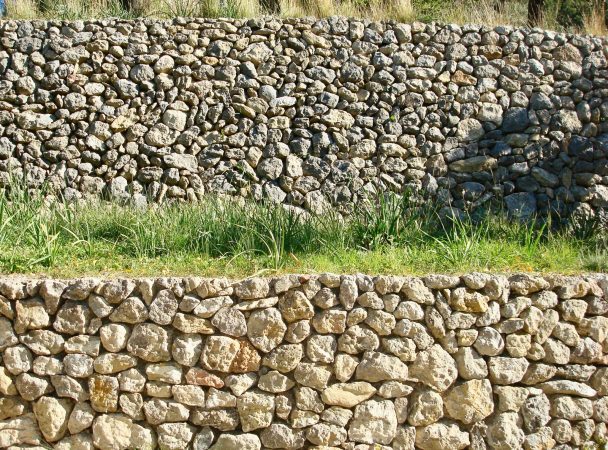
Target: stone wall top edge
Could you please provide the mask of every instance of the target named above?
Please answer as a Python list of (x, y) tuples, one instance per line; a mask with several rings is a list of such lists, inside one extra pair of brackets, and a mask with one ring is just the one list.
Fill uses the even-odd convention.
[(241, 26), (251, 21), (275, 21), (288, 24), (303, 23), (311, 25), (337, 17), (341, 17), (351, 21), (361, 22), (365, 24), (379, 23), (386, 24), (403, 24), (408, 25), (417, 24), (424, 28), (431, 27), (452, 27), (461, 28), (476, 27), (488, 31), (493, 30), (502, 33), (510, 33), (516, 31), (527, 33), (535, 32), (548, 33), (554, 36), (565, 36), (569, 37), (578, 36), (585, 38), (598, 39), (608, 42), (608, 36), (600, 36), (582, 33), (564, 32), (541, 28), (533, 28), (525, 26), (503, 25), (494, 26), (475, 23), (459, 24), (439, 21), (423, 22), (418, 21), (408, 22), (400, 22), (396, 20), (376, 20), (347, 16), (332, 16), (321, 18), (312, 16), (279, 18), (272, 16), (260, 16), (252, 18), (216, 18), (194, 17), (157, 18), (143, 17), (131, 19), (115, 18), (107, 18), (76, 20), (46, 19), (8, 19), (0, 20), (0, 30), (10, 23), (45, 23), (49, 25), (90, 24), (102, 24), (107, 27), (108, 24), (143, 23), (147, 25), (157, 23), (165, 25), (186, 25), (190, 23), (215, 23), (220, 22), (237, 24)]

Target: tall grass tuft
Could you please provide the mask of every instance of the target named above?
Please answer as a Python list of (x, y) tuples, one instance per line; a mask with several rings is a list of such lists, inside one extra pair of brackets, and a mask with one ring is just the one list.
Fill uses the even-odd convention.
[(16, 179), (0, 192), (0, 272), (39, 272), (70, 275), (111, 268), (122, 271), (137, 267), (144, 274), (161, 267), (168, 272), (235, 273), (238, 277), (262, 270), (281, 271), (364, 270), (395, 273), (436, 271), (457, 272), (468, 270), (607, 270), (608, 240), (595, 221), (574, 221), (562, 228), (549, 221), (514, 222), (499, 212), (490, 213), (477, 217), (444, 217), (432, 206), (407, 193), (403, 195), (385, 193), (360, 204), (350, 217), (344, 218), (335, 213), (316, 216), (271, 203), (212, 198), (194, 204), (170, 203), (142, 209), (95, 199), (76, 203), (50, 202), (46, 200), (44, 189), (32, 192)]
[(589, 34), (600, 36), (604, 36), (608, 35), (608, 25), (606, 7), (606, 0), (593, 0), (593, 7), (590, 13), (584, 14), (583, 18), (584, 24), (584, 31)]

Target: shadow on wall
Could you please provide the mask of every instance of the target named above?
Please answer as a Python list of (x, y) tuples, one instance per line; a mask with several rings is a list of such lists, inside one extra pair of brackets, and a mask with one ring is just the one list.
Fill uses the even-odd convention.
[(331, 208), (346, 214), (366, 195), (381, 190), (421, 190), (456, 213), (501, 201), (512, 214), (521, 217), (555, 210), (561, 217), (576, 211), (589, 215), (608, 206), (608, 72), (606, 40), (534, 29), (363, 21), (336, 17), (321, 20), (264, 18), (245, 20), (194, 19), (80, 22), (4, 21), (0, 26), (3, 49), (0, 54), (0, 171), (7, 180), (9, 172), (24, 174), (32, 188), (46, 182), (67, 200), (101, 194), (142, 204), (150, 201), (195, 200), (209, 193), (265, 198), (318, 213)]

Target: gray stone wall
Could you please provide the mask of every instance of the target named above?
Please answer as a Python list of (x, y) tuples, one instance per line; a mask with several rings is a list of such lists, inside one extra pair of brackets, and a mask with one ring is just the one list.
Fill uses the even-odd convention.
[(547, 449), (594, 448), (608, 439), (608, 275), (538, 277), (527, 274), (505, 276), (474, 273), (460, 276), (436, 275), (409, 277), (354, 275), (289, 275), (271, 279), (253, 278), (237, 281), (198, 278), (39, 280), (0, 279), (0, 448), (52, 447), (56, 449), (170, 449), (175, 450), (346, 449), (350, 450)]
[(196, 199), (208, 193), (260, 197), (316, 212), (330, 207), (345, 212), (366, 193), (387, 189), (398, 192), (410, 188), (426, 192), (444, 204), (465, 210), (494, 200), (523, 215), (553, 210), (563, 215), (579, 209), (583, 212), (608, 207), (608, 47), (606, 39), (506, 27), (381, 23), (335, 17), (327, 19), (285, 19), (220, 20), (200, 19), (70, 22), (4, 21), (0, 22), (0, 171), (4, 183), (9, 173), (24, 174), (33, 188), (44, 182), (68, 199), (99, 193), (142, 202), (169, 199)]

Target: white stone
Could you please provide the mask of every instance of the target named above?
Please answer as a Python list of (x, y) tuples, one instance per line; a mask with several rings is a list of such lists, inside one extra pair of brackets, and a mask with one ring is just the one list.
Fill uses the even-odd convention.
[(354, 382), (352, 383), (340, 383), (334, 384), (323, 390), (321, 397), (323, 401), (326, 405), (330, 405), (339, 406), (347, 408), (351, 408), (368, 399), (376, 393), (376, 388), (368, 382)]
[(435, 344), (429, 349), (422, 352), (419, 352), (414, 363), (409, 366), (410, 370), (410, 376), (431, 387), (440, 392), (444, 391), (452, 385), (458, 376), (458, 371), (454, 359), (439, 345)]
[(394, 406), (392, 402), (387, 400), (378, 401), (374, 400), (369, 400), (356, 406), (353, 418), (348, 428), (348, 436), (351, 441), (369, 444), (382, 444), (386, 445), (390, 444), (397, 432), (397, 419)]

